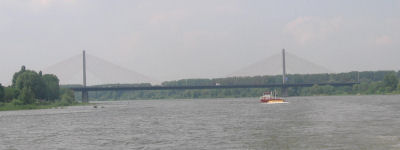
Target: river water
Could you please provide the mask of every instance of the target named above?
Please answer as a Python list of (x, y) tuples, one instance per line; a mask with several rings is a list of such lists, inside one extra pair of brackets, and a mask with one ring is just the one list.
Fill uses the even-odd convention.
[(145, 100), (106, 102), (98, 102), (98, 109), (91, 106), (77, 106), (58, 109), (11, 111), (0, 112), (0, 149), (58, 149), (62, 150), (67, 149), (166, 149), (271, 149), (306, 149), (380, 149), (385, 150), (400, 149), (400, 96), (338, 96), (316, 97), (288, 97), (289, 104), (261, 104), (257, 98), (228, 99), (165, 100)]

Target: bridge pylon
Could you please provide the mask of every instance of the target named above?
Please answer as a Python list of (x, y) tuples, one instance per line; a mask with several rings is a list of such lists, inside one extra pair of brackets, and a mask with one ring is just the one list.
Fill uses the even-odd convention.
[(85, 50), (83, 50), (83, 81), (82, 96), (82, 101), (83, 103), (87, 103), (89, 102), (88, 97), (88, 92), (86, 88), (86, 59)]
[(285, 54), (285, 49), (282, 49), (282, 67), (283, 65), (282, 71), (283, 69), (282, 78), (282, 90), (281, 92), (283, 93), (281, 93), (283, 97), (287, 97), (288, 95), (287, 86), (285, 85), (287, 80), (286, 73), (286, 69)]

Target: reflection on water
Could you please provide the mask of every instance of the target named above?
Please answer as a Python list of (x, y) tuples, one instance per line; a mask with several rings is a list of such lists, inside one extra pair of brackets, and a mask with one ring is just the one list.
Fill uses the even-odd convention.
[(400, 96), (332, 96), (328, 97), (298, 97), (288, 98), (289, 104), (261, 105), (257, 98), (231, 99), (172, 100), (152, 100), (132, 101), (102, 102), (98, 105), (105, 107), (80, 106), (57, 109), (17, 111), (10, 111), (0, 112), (0, 149), (400, 149)]

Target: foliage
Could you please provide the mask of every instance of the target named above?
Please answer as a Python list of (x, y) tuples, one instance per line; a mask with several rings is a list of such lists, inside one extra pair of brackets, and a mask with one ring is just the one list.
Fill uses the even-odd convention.
[(16, 98), (18, 98), (18, 96), (20, 92), (19, 90), (11, 87), (5, 87), (4, 90), (4, 102), (8, 103), (9, 102)]
[(32, 104), (35, 100), (35, 94), (32, 90), (32, 89), (28, 87), (24, 87), (21, 91), (21, 93), (18, 98), (20, 100), (24, 103), (22, 104)]
[(13, 99), (10, 103), (15, 106), (20, 105), (24, 105), (25, 104), (24, 101), (23, 101), (19, 99)]
[(397, 77), (395, 73), (389, 73), (391, 74), (386, 74), (384, 77), (383, 84), (386, 88), (385, 89), (386, 91), (391, 92), (395, 90), (396, 90), (397, 87), (399, 82)]
[(13, 83), (12, 87), (17, 88), (15, 89), (21, 90), (24, 88), (30, 88), (33, 92), (35, 94), (35, 98), (38, 99), (50, 101), (54, 101), (59, 98), (59, 79), (54, 75), (48, 74), (42, 75), (42, 72), (36, 73), (35, 71), (29, 70), (28, 70), (23, 66), (20, 71), (14, 74), (13, 79)]
[(5, 94), (4, 87), (3, 88), (2, 84), (0, 84), (0, 102), (4, 102), (6, 100), (4, 98)]
[(47, 74), (42, 76), (42, 81), (44, 82), (45, 86), (45, 96), (46, 100), (50, 101), (54, 101), (59, 98), (60, 93), (59, 78), (58, 80), (57, 76), (51, 74)]
[(32, 90), (35, 95), (35, 98), (40, 99), (44, 99), (45, 97), (45, 85), (42, 80), (40, 76), (34, 71), (29, 70), (25, 70), (25, 71), (18, 75), (15, 85), (16, 88), (22, 91), (23, 88), (28, 88)]
[(398, 92), (400, 92), (400, 82), (397, 87)]
[(14, 73), (12, 80), (12, 87), (15, 88), (16, 87), (16, 83), (17, 79), (19, 76), (21, 74), (26, 71), (26, 67), (24, 66), (22, 66), (19, 72)]
[(60, 92), (61, 98), (61, 104), (65, 105), (70, 104), (75, 102), (75, 96), (73, 91), (72, 90), (63, 88), (64, 89), (59, 90), (62, 92)]
[(34, 71), (25, 69), (25, 66), (22, 66), (20, 71), (16, 72), (13, 76), (12, 82), (12, 86), (4, 88), (0, 83), (0, 110), (7, 110), (26, 109), (47, 108), (51, 106), (65, 106), (77, 104), (75, 102), (74, 92), (68, 89), (64, 89), (60, 90), (59, 80), (56, 75), (48, 74), (43, 74), (41, 71), (38, 73)]
[[(22, 66), (20, 71), (15, 73), (13, 77), (13, 83), (11, 87), (21, 91), (21, 94), (26, 94), (22, 96), (21, 95), (15, 96), (15, 94), (20, 94), (18, 93), (14, 93), (10, 92), (7, 98), (9, 100), (13, 98), (23, 98), (25, 99), (20, 99), (26, 102), (34, 102), (34, 100), (28, 100), (27, 96), (34, 95), (34, 99), (37, 99), (43, 101), (49, 101), (53, 102), (60, 98), (60, 91), (59, 80), (56, 75), (49, 74), (45, 74), (43, 75), (41, 71), (38, 73), (34, 71), (25, 69), (25, 66)], [(27, 92), (29, 88), (32, 92), (27, 95)], [(25, 89), (24, 91), (23, 93), (23, 89)]]

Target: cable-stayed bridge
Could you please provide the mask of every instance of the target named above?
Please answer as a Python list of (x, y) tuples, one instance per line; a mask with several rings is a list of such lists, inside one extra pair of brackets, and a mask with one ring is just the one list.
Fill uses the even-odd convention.
[[(331, 71), (319, 65), (303, 59), (294, 55), (285, 53), (285, 50), (282, 50), (282, 57), (278, 54), (244, 68), (227, 76), (236, 77), (270, 75), (277, 75), (280, 71), (282, 75), (282, 84), (269, 84), (263, 85), (257, 84), (235, 85), (222, 85), (218, 84), (214, 85), (190, 86), (131, 86), (127, 85), (121, 86), (115, 86), (115, 83), (125, 83), (129, 84), (136, 83), (158, 83), (158, 81), (150, 77), (144, 75), (116, 65), (97, 57), (85, 54), (76, 56), (52, 66), (44, 70), (46, 72), (56, 74), (60, 79), (62, 84), (79, 84), (76, 82), (83, 78), (83, 86), (79, 86), (71, 87), (72, 90), (82, 92), (82, 102), (88, 102), (88, 91), (106, 91), (111, 90), (115, 91), (126, 90), (171, 90), (178, 89), (182, 90), (191, 89), (216, 89), (239, 88), (282, 88), (282, 95), (287, 96), (287, 87), (310, 87), (314, 85), (349, 86), (351, 86), (359, 82), (333, 83), (302, 83), (290, 84), (286, 83), (286, 68), (292, 74), (305, 74), (326, 73), (330, 73)], [(87, 86), (86, 78), (91, 79), (87, 81), (92, 85), (96, 83), (111, 84), (114, 86)]]
[[(248, 76), (271, 75), (278, 75), (282, 74), (283, 70), (282, 63), (282, 57), (280, 53), (276, 53), (276, 54), (270, 56), (266, 58), (254, 63), (240, 69), (230, 74), (229, 76), (241, 76), (239, 77)], [(293, 54), (286, 52), (285, 51), (285, 55), (286, 61), (285, 59), (286, 67), (286, 72), (290, 74), (310, 74), (329, 73), (334, 72), (320, 65), (299, 57)]]
[[(86, 74), (88, 79), (87, 82), (88, 85), (106, 84), (125, 83), (159, 83), (159, 81), (153, 78), (137, 72), (133, 71), (92, 55), (86, 53)], [(62, 61), (47, 68), (42, 71), (54, 74), (58, 76), (60, 80), (60, 83), (64, 85), (69, 84), (82, 84), (82, 76), (83, 72), (82, 65), (82, 55), (76, 55), (66, 60)]]

